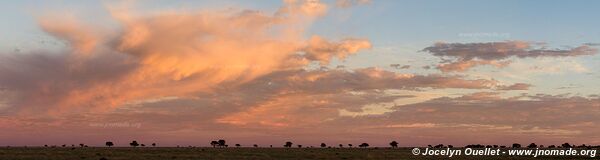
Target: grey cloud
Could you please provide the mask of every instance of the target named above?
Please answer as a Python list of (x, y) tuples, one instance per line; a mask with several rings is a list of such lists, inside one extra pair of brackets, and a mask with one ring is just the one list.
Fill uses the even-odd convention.
[[(53, 53), (23, 53), (21, 54), (0, 54), (0, 82), (0, 86), (4, 86), (6, 94), (10, 94), (12, 98), (7, 100), (11, 109), (24, 110), (36, 112), (45, 112), (48, 106), (56, 105), (64, 100), (75, 97), (80, 92), (92, 89), (101, 85), (110, 85), (113, 83), (117, 83), (131, 72), (137, 67), (136, 63), (129, 61), (126, 55), (114, 53), (100, 54), (91, 59), (76, 59), (68, 58), (69, 54)], [(119, 94), (115, 92), (103, 92), (106, 90), (98, 90), (98, 97), (90, 97), (95, 101), (87, 101), (86, 104), (76, 104), (83, 107), (90, 106), (94, 103), (107, 103), (102, 99), (117, 96)]]
[[(531, 143), (531, 137), (537, 137), (535, 143), (552, 144), (568, 142), (583, 143), (598, 143), (598, 141), (589, 141), (591, 137), (597, 137), (600, 132), (595, 126), (600, 116), (597, 111), (600, 104), (600, 100), (596, 97), (582, 97), (563, 95), (526, 95), (503, 98), (492, 92), (479, 92), (455, 98), (445, 97), (434, 99), (420, 103), (396, 106), (393, 112), (377, 115), (350, 117), (342, 117), (323, 125), (331, 127), (353, 125), (346, 131), (363, 129), (364, 134), (381, 132), (388, 133), (393, 133), (403, 140), (422, 145), (430, 143), (459, 143), (463, 144), (474, 143), (501, 143), (510, 138), (510, 143)], [(470, 140), (455, 141), (455, 138), (470, 136)]]
[(496, 89), (499, 90), (528, 90), (532, 85), (524, 83), (516, 83), (511, 85), (505, 86), (500, 86)]
[(434, 74), (428, 75), (402, 74), (375, 68), (364, 68), (349, 71), (341, 69), (329, 70), (294, 70), (278, 72), (264, 76), (244, 86), (249, 87), (257, 91), (273, 89), (284, 90), (288, 92), (294, 92), (298, 91), (310, 93), (327, 93), (345, 91), (357, 91), (379, 89), (384, 90), (388, 89), (413, 90), (453, 88), (476, 89), (492, 89), (497, 85), (497, 81), (484, 79), (467, 79), (461, 76), (447, 76)]
[(391, 67), (398, 69), (408, 69), (412, 66), (409, 65), (406, 65), (394, 64), (390, 64), (390, 68)]
[(470, 68), (480, 65), (494, 65), (498, 67), (502, 67), (511, 62), (506, 59), (513, 57), (520, 58), (553, 57), (571, 57), (597, 54), (598, 50), (587, 45), (582, 45), (574, 48), (558, 49), (548, 49), (543, 43), (535, 43), (520, 41), (507, 41), (503, 42), (471, 43), (437, 43), (432, 46), (424, 48), (422, 51), (428, 52), (440, 58), (451, 58), (444, 61), (447, 61), (438, 66), (443, 72), (464, 71)]

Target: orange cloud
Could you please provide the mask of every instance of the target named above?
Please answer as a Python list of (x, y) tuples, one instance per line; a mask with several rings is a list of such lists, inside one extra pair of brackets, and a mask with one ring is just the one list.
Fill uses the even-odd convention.
[(79, 54), (86, 55), (91, 53), (95, 49), (99, 42), (99, 36), (97, 32), (88, 26), (80, 23), (75, 17), (71, 16), (66, 16), (62, 15), (60, 24), (53, 19), (45, 17), (39, 19), (39, 24), (42, 29), (46, 32), (57, 38), (61, 39), (67, 42), (73, 49), (74, 54)]
[[(327, 10), (327, 5), (317, 0), (305, 0), (303, 1), (288, 1), (275, 13), (270, 15), (257, 11), (241, 10), (213, 11), (165, 12), (149, 15), (138, 15), (126, 8), (113, 7), (109, 8), (114, 19), (122, 25), (113, 36), (101, 36), (105, 32), (80, 23), (73, 19), (60, 23), (50, 23), (64, 17), (40, 17), (40, 24), (44, 31), (57, 38), (68, 42), (70, 50), (63, 53), (30, 53), (22, 55), (8, 55), (1, 60), (3, 65), (0, 71), (2, 78), (0, 85), (7, 87), (11, 94), (18, 97), (10, 100), (11, 106), (25, 110), (58, 112), (76, 110), (114, 108), (128, 102), (165, 97), (185, 97), (200, 92), (212, 92), (215, 88), (225, 85), (234, 87), (276, 71), (302, 68), (314, 61), (325, 63), (333, 57), (341, 59), (370, 47), (369, 41), (349, 38), (339, 42), (329, 42), (315, 35), (310, 39), (303, 38), (304, 30), (314, 19), (325, 14)], [(30, 79), (35, 72), (35, 79)]]
[(315, 61), (319, 61), (323, 65), (329, 64), (331, 58), (336, 57), (339, 59), (345, 59), (349, 55), (357, 52), (363, 49), (367, 49), (372, 47), (370, 42), (368, 40), (360, 39), (345, 39), (338, 43), (334, 42), (330, 42), (318, 36), (314, 36), (309, 39), (307, 47), (303, 50), (307, 53), (304, 55), (308, 60)]
[[(436, 89), (507, 90), (529, 89), (527, 84), (500, 85), (498, 81), (486, 79), (471, 79), (461, 76), (439, 74), (423, 75), (398, 73), (377, 68), (343, 69), (306, 69), (312, 63), (329, 64), (334, 58), (343, 59), (373, 46), (367, 39), (344, 38), (339, 41), (332, 41), (315, 34), (306, 39), (304, 29), (315, 19), (327, 13), (327, 5), (315, 0), (287, 1), (274, 15), (256, 11), (213, 11), (165, 12), (148, 15), (140, 15), (117, 8), (109, 9), (120, 26), (111, 36), (75, 20), (60, 24), (50, 23), (63, 17), (42, 17), (39, 22), (45, 32), (68, 42), (70, 48), (58, 53), (47, 51), (18, 54), (0, 54), (0, 130), (0, 140), (16, 138), (39, 142), (38, 136), (51, 142), (62, 135), (68, 139), (103, 141), (108, 136), (124, 141), (136, 136), (145, 138), (166, 137), (184, 141), (195, 138), (211, 138), (216, 135), (232, 137), (272, 138), (279, 135), (314, 141), (314, 136), (311, 132), (340, 141), (344, 138), (371, 138), (382, 141), (401, 134), (407, 136), (407, 141), (423, 138), (409, 136), (424, 131), (422, 135), (434, 136), (440, 127), (447, 126), (453, 133), (443, 138), (450, 139), (454, 136), (464, 136), (464, 128), (485, 131), (503, 129), (523, 121), (513, 115), (525, 116), (542, 113), (543, 120), (553, 121), (558, 109), (580, 104), (587, 111), (593, 111), (598, 102), (594, 99), (529, 97), (538, 101), (503, 99), (491, 92), (482, 92), (457, 98), (446, 97), (415, 104), (389, 106), (390, 112), (377, 115), (349, 117), (340, 115), (340, 110), (362, 111), (364, 106), (385, 103), (412, 96), (386, 93), (389, 91), (424, 91)], [(533, 129), (527, 126), (518, 126), (518, 130), (505, 133), (549, 133), (573, 128), (544, 126)], [(91, 124), (119, 123), (121, 122), (142, 123), (142, 128), (98, 128)], [(462, 68), (495, 62), (483, 60)], [(395, 128), (426, 128), (432, 130), (394, 130)], [(520, 113), (513, 105), (520, 107), (534, 106)], [(527, 48), (516, 43), (508, 48)], [(588, 117), (594, 117), (594, 112), (581, 112)], [(508, 117), (496, 113), (509, 111)], [(574, 112), (566, 120), (576, 119)], [(471, 57), (475, 55), (460, 55), (457, 57)], [(44, 133), (48, 136), (40, 136), (35, 133)], [(547, 105), (557, 105), (544, 110)], [(477, 108), (474, 103), (485, 106)]]
[(279, 9), (278, 13), (281, 14), (302, 15), (306, 16), (315, 17), (322, 16), (326, 14), (328, 7), (327, 5), (323, 3), (318, 0), (284, 0), (285, 6)]

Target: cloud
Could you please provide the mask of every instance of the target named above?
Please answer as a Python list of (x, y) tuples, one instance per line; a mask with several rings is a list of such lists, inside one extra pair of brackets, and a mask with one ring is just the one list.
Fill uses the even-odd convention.
[[(63, 24), (48, 23), (63, 17), (40, 17), (40, 26), (49, 34), (68, 43), (67, 48), (55, 51), (40, 50), (33, 52), (0, 54), (0, 109), (3, 117), (0, 121), (1, 136), (22, 140), (14, 143), (29, 143), (71, 141), (75, 140), (99, 142), (105, 140), (106, 136), (92, 136), (108, 132), (118, 140), (129, 140), (135, 137), (179, 137), (185, 143), (185, 139), (207, 138), (216, 135), (241, 138), (253, 135), (251, 140), (272, 138), (276, 135), (293, 136), (292, 132), (320, 126), (324, 122), (340, 118), (340, 110), (351, 112), (367, 112), (377, 115), (392, 111), (394, 101), (414, 97), (410, 93), (394, 94), (389, 91), (405, 91), (418, 92), (440, 89), (489, 90), (500, 86), (498, 81), (486, 79), (470, 79), (464, 76), (403, 74), (378, 68), (336, 69), (327, 69), (326, 65), (336, 58), (341, 60), (373, 46), (367, 39), (343, 37), (337, 41), (315, 35), (305, 38), (304, 28), (326, 12), (326, 5), (316, 1), (287, 1), (282, 8), (272, 14), (246, 10), (162, 12), (150, 14), (138, 14), (127, 8), (109, 7), (112, 17), (120, 26), (112, 30), (103, 30), (89, 26), (75, 19)], [(95, 124), (123, 124), (123, 122), (141, 124), (140, 128), (105, 128)], [(36, 137), (30, 134), (44, 132), (46, 140), (36, 139), (23, 140), (25, 136)], [(308, 69), (315, 63), (321, 64), (323, 69)], [(298, 135), (298, 140), (310, 141), (310, 137)], [(331, 133), (327, 129), (319, 128), (318, 133)], [(86, 134), (90, 137), (76, 137)], [(245, 132), (237, 134), (241, 128)], [(68, 130), (77, 132), (64, 133)]]
[(474, 101), (491, 100), (496, 100), (501, 98), (497, 92), (476, 92), (476, 93), (464, 95), (460, 97), (456, 98), (456, 99), (460, 100), (469, 101)]
[(409, 65), (406, 65), (394, 64), (390, 64), (390, 68), (391, 67), (398, 69), (408, 69), (412, 66)]
[(532, 85), (524, 83), (517, 83), (507, 86), (502, 86), (498, 87), (498, 90), (528, 90)]
[(327, 41), (322, 38), (317, 36), (313, 36), (308, 42), (309, 43), (304, 50), (306, 54), (304, 55), (308, 60), (315, 61), (319, 61), (321, 65), (325, 65), (330, 63), (332, 57), (336, 57), (340, 59), (345, 59), (349, 55), (357, 52), (360, 50), (367, 49), (372, 47), (370, 42), (366, 40), (362, 39), (345, 39), (340, 42), (331, 42)]
[[(592, 97), (585, 97), (553, 95), (527, 95), (503, 98), (492, 92), (479, 92), (454, 98), (446, 97), (438, 98), (420, 103), (396, 106), (390, 112), (378, 115), (343, 117), (324, 122), (321, 126), (338, 128), (338, 132), (350, 132), (354, 130), (354, 134), (360, 134), (377, 139), (375, 135), (382, 137), (390, 135), (410, 144), (419, 145), (424, 145), (443, 142), (458, 145), (473, 143), (494, 144), (515, 143), (529, 143), (533, 141), (543, 144), (554, 144), (567, 142), (584, 143), (590, 143), (589, 137), (596, 137), (600, 130), (588, 126), (597, 121), (597, 112), (594, 111), (600, 103), (599, 99)], [(468, 141), (459, 137), (470, 136)], [(509, 142), (505, 142), (506, 139), (513, 139)], [(441, 129), (444, 133), (440, 134)], [(531, 137), (537, 137), (532, 140)]]
[(587, 55), (592, 55), (597, 54), (598, 50), (587, 45), (584, 45), (573, 48), (563, 49), (548, 49), (544, 44), (519, 41), (506, 41), (504, 42), (470, 43), (437, 43), (432, 46), (425, 48), (422, 50), (441, 58), (451, 58), (438, 66), (439, 69), (444, 72), (465, 71), (473, 67), (481, 65), (492, 65), (498, 67), (503, 67), (512, 62), (505, 59), (514, 57), (519, 58), (555, 57), (573, 57)]
[(69, 44), (73, 49), (74, 54), (78, 54), (85, 55), (91, 53), (95, 49), (99, 42), (99, 33), (95, 33), (93, 29), (89, 26), (80, 23), (74, 16), (66, 15), (61, 15), (61, 23), (57, 23), (53, 19), (47, 18), (52, 15), (48, 15), (48, 16), (38, 19), (40, 27), (46, 32), (57, 38), (61, 39), (69, 43)]
[[(244, 85), (239, 90), (253, 91), (254, 96), (265, 97), (269, 100), (259, 103), (254, 103), (244, 110), (219, 119), (218, 122), (228, 124), (244, 126), (248, 125), (274, 127), (287, 127), (303, 125), (312, 121), (319, 122), (325, 119), (336, 117), (340, 114), (340, 110), (352, 112), (364, 112), (366, 106), (389, 103), (401, 99), (414, 97), (410, 94), (404, 94), (400, 95), (387, 93), (388, 90), (409, 91), (421, 91), (435, 89), (457, 88), (462, 89), (493, 89), (498, 85), (496, 81), (483, 79), (469, 80), (456, 76), (400, 74), (375, 68), (365, 68), (350, 71), (344, 70), (306, 70), (288, 71), (276, 73), (262, 77)], [(371, 113), (386, 112), (380, 107), (372, 107)]]
[[(121, 141), (133, 136), (131, 132), (146, 136), (158, 133), (164, 134), (155, 136), (177, 135), (183, 132), (205, 138), (218, 134), (230, 137), (241, 136), (238, 132), (246, 135), (260, 134), (287, 135), (298, 139), (309, 138), (300, 134), (306, 133), (303, 128), (321, 127), (322, 122), (338, 118), (341, 109), (353, 112), (363, 112), (365, 106), (390, 103), (400, 99), (411, 98), (411, 94), (389, 94), (387, 90), (403, 90), (420, 91), (432, 89), (457, 88), (474, 89), (490, 89), (497, 85), (496, 81), (479, 79), (470, 80), (457, 76), (401, 74), (374, 68), (351, 70), (307, 70), (301, 69), (276, 71), (239, 85), (232, 86), (224, 84), (211, 90), (211, 92), (200, 92), (177, 97), (152, 98), (143, 96), (106, 112), (71, 112), (63, 113), (58, 116), (45, 117), (44, 114), (20, 116), (22, 118), (29, 117), (33, 119), (11, 119), (5, 127), (10, 133), (23, 134), (24, 124), (31, 123), (36, 126), (28, 125), (39, 132), (45, 130), (51, 136), (61, 135), (48, 126), (58, 126), (82, 133), (91, 133), (110, 130)], [(142, 127), (138, 129), (117, 127), (102, 128), (91, 126), (89, 124), (109, 124), (122, 122), (141, 123)], [(83, 93), (92, 83), (84, 85), (86, 81), (79, 81), (79, 91), (71, 93), (73, 89), (67, 88), (63, 94), (73, 93), (70, 96), (83, 96), (74, 93)], [(115, 98), (128, 91), (109, 89), (103, 94), (114, 93)], [(42, 102), (54, 106), (55, 97), (50, 97)], [(73, 81), (69, 75), (60, 80)], [(99, 103), (101, 99), (93, 99), (87, 102)], [(71, 111), (82, 109), (76, 107), (67, 109)], [(130, 72), (114, 74), (127, 76)], [(61, 88), (64, 86), (48, 85), (54, 88)], [(105, 78), (120, 79), (111, 75)], [(82, 99), (78, 105), (86, 105)], [(335, 132), (346, 129), (335, 128)], [(163, 93), (170, 91), (162, 88)], [(132, 72), (138, 66), (133, 65)], [(43, 103), (34, 101), (30, 104)], [(27, 102), (25, 98), (20, 102)], [(241, 129), (245, 131), (233, 132)], [(271, 136), (263, 139), (275, 138)], [(105, 74), (111, 74), (110, 70)], [(32, 85), (32, 89), (38, 88)]]
[(379, 89), (383, 90), (388, 89), (411, 90), (438, 89), (450, 88), (473, 89), (492, 89), (499, 85), (497, 81), (484, 79), (467, 79), (461, 76), (449, 76), (434, 74), (428, 75), (406, 74), (402, 74), (384, 70), (379, 68), (362, 68), (349, 71), (344, 69), (326, 70), (294, 70), (278, 72), (265, 76), (248, 83), (256, 85), (257, 88), (279, 88), (294, 92), (296, 90), (313, 93), (336, 93), (341, 91), (364, 90)]
[[(401, 141), (406, 145), (423, 145), (441, 143), (459, 146), (471, 143), (494, 144), (506, 145), (510, 143), (529, 143), (534, 140), (537, 144), (578, 143), (595, 143), (590, 138), (596, 137), (600, 131), (595, 128), (598, 115), (597, 108), (600, 104), (600, 100), (595, 97), (582, 97), (558, 95), (525, 95), (503, 98), (492, 92), (478, 92), (453, 98), (447, 97), (437, 98), (418, 103), (392, 106), (390, 112), (372, 115), (339, 116), (340, 109), (360, 110), (361, 106), (389, 102), (406, 97), (375, 91), (343, 92), (316, 94), (299, 92), (293, 93), (280, 92), (284, 89), (267, 93), (258, 91), (250, 87), (229, 91), (225, 89), (213, 94), (203, 94), (195, 98), (170, 99), (139, 104), (118, 109), (110, 114), (71, 114), (60, 117), (9, 117), (0, 119), (0, 127), (3, 137), (31, 137), (20, 140), (21, 144), (26, 142), (34, 144), (44, 142), (64, 143), (69, 140), (60, 137), (66, 134), (70, 139), (93, 144), (102, 144), (107, 136), (96, 133), (110, 132), (115, 141), (126, 142), (132, 138), (137, 138), (143, 141), (157, 141), (163, 145), (209, 145), (196, 142), (189, 142), (189, 139), (214, 139), (215, 135), (243, 144), (258, 143), (262, 145), (278, 144), (290, 138), (300, 144), (317, 144), (324, 141), (328, 143), (354, 143), (367, 140), (374, 145), (385, 146), (390, 139)], [(121, 127), (96, 127), (89, 124), (109, 124), (122, 122), (141, 123), (141, 128)], [(39, 131), (46, 133), (43, 139), (31, 135)], [(78, 133), (74, 135), (62, 132), (56, 128)], [(15, 140), (7, 139), (6, 143), (15, 144)], [(172, 137), (167, 140), (155, 137)], [(323, 138), (315, 139), (313, 135), (318, 135)], [(467, 135), (471, 139), (459, 139)]]
[(336, 0), (336, 6), (342, 8), (348, 8), (357, 5), (363, 5), (372, 3), (372, 1), (370, 0)]
[(89, 59), (85, 60), (79, 60), (73, 59), (72, 54), (56, 53), (24, 53), (22, 54), (0, 54), (0, 76), (0, 85), (5, 87), (5, 94), (9, 95), (2, 98), (10, 97), (6, 101), (9, 109), (27, 112), (41, 113), (61, 110), (73, 107), (82, 108), (89, 108), (93, 106), (102, 107), (116, 105), (115, 101), (120, 101), (124, 98), (129, 98), (128, 91), (133, 86), (126, 80), (131, 73), (139, 67), (136, 64), (129, 61), (129, 56), (116, 53), (110, 53), (95, 55)]
[(448, 63), (440, 64), (436, 67), (443, 72), (454, 72), (452, 71), (462, 72), (479, 65), (491, 65), (500, 68), (506, 67), (507, 65), (511, 63), (511, 61), (501, 61), (475, 60), (471, 60), (467, 61), (460, 61)]
[(370, 41), (364, 39), (346, 38), (339, 42), (329, 41), (316, 35), (309, 39), (304, 38), (304, 26), (308, 26), (314, 19), (326, 13), (327, 5), (316, 0), (288, 1), (275, 13), (271, 15), (258, 11), (247, 10), (162, 12), (151, 14), (137, 14), (126, 6), (113, 6), (108, 8), (115, 21), (121, 26), (106, 36), (107, 31), (91, 27), (72, 19), (63, 23), (49, 23), (64, 18), (50, 16), (40, 17), (40, 27), (49, 34), (67, 42), (69, 48), (59, 52), (43, 51), (19, 54), (2, 54), (0, 70), (0, 85), (14, 97), (8, 100), (12, 109), (37, 111), (41, 112), (115, 108), (128, 102), (165, 97), (185, 97), (201, 92), (212, 92), (218, 87), (227, 85), (234, 87), (271, 73), (284, 70), (303, 68), (312, 62), (327, 63), (334, 57), (341, 59), (371, 47)]
[[(49, 34), (67, 42), (69, 48), (59, 51), (46, 51), (0, 54), (0, 131), (0, 140), (9, 144), (23, 144), (79, 142), (102, 144), (108, 136), (120, 142), (135, 139), (169, 145), (199, 145), (195, 140), (214, 139), (216, 135), (241, 143), (254, 143), (275, 144), (291, 139), (299, 143), (316, 143), (315, 135), (333, 143), (352, 143), (365, 140), (383, 146), (391, 139), (398, 139), (407, 144), (438, 143), (445, 140), (456, 144), (458, 137), (473, 137), (472, 141), (485, 141), (504, 142), (504, 137), (520, 140), (531, 135), (550, 135), (546, 141), (556, 141), (583, 135), (594, 138), (598, 132), (593, 127), (598, 116), (596, 111), (599, 103), (597, 97), (574, 97), (543, 95), (523, 96), (503, 98), (498, 90), (526, 90), (532, 85), (521, 83), (505, 84), (493, 79), (475, 79), (465, 76), (441, 74), (405, 74), (373, 67), (347, 69), (343, 66), (336, 69), (309, 69), (311, 64), (318, 63), (324, 66), (336, 58), (341, 60), (373, 46), (367, 39), (342, 37), (338, 42), (318, 35), (306, 37), (304, 30), (317, 18), (326, 14), (327, 5), (314, 1), (286, 1), (283, 7), (272, 14), (246, 10), (167, 12), (141, 15), (117, 8), (108, 8), (120, 26), (110, 34), (74, 20), (61, 24), (49, 23), (63, 17), (42, 17), (39, 24)], [(508, 58), (484, 58), (472, 55), (451, 56), (469, 62), (474, 64), (463, 68), (486, 64), (500, 64)], [(417, 103), (409, 98), (421, 97), (414, 92), (424, 93), (434, 89), (444, 95), (453, 95), (450, 90), (460, 90), (461, 96), (419, 99)], [(94, 124), (117, 124), (138, 122), (142, 127), (100, 127)], [(556, 52), (562, 56), (574, 56), (579, 54)], [(342, 111), (367, 114), (342, 115)], [(532, 53), (524, 57), (548, 57)], [(461, 95), (466, 91), (475, 93)]]
[(316, 17), (325, 15), (328, 8), (328, 6), (320, 1), (321, 0), (284, 0), (285, 6), (279, 9), (278, 14), (298, 14), (312, 17)]

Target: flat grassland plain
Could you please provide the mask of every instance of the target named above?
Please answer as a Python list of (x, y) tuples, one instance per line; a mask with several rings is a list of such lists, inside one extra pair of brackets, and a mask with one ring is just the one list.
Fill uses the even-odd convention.
[(48, 147), (2, 147), (0, 150), (0, 159), (3, 160), (72, 160), (159, 160), (182, 159), (271, 159), (275, 160), (286, 159), (371, 159), (474, 159), (594, 159), (593, 157), (585, 156), (544, 156), (535, 158), (531, 156), (456, 156), (449, 158), (446, 156), (416, 156), (411, 153), (412, 148), (399, 148), (395, 149), (387, 148), (289, 148), (214, 148), (192, 147), (115, 147), (110, 148), (104, 147), (88, 147), (84, 148), (78, 147), (73, 148), (69, 147), (58, 147), (54, 148)]

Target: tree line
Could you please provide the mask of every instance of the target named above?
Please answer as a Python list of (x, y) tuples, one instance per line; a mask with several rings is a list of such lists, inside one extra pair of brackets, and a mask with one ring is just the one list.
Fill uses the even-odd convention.
[[(593, 146), (584, 144), (580, 145), (573, 145), (569, 143), (564, 143), (560, 145), (552, 145), (546, 146), (542, 145), (538, 145), (535, 143), (531, 143), (527, 146), (523, 146), (519, 143), (515, 143), (511, 146), (499, 145), (490, 145), (474, 144), (470, 144), (463, 147), (466, 148), (596, 148), (600, 147), (600, 146)], [(225, 141), (227, 140), (220, 139), (219, 140), (215, 140), (208, 143), (214, 148), (226, 148), (230, 146)], [(295, 147), (293, 144), (295, 143), (288, 141), (283, 144), (283, 148), (316, 148), (313, 146), (304, 146), (298, 143)], [(455, 147), (452, 145), (437, 144), (439, 145), (427, 145), (428, 148), (453, 148)], [(146, 147), (146, 145), (135, 140), (134, 140), (129, 143), (129, 146), (134, 147)], [(351, 148), (355, 145), (351, 144), (338, 144), (337, 147), (340, 148)], [(399, 143), (395, 141), (391, 141), (388, 145), (392, 148), (398, 148)], [(321, 148), (332, 148), (336, 146), (327, 145), (326, 143), (322, 143), (318, 146)], [(367, 143), (361, 143), (356, 147), (361, 148), (368, 148), (370, 145)], [(116, 144), (111, 141), (106, 141), (104, 146), (111, 147)], [(88, 145), (82, 143), (78, 146), (83, 148), (88, 147)], [(234, 144), (235, 147), (242, 147), (242, 144)], [(155, 143), (151, 143), (150, 146), (155, 147), (158, 145)], [(260, 146), (256, 144), (253, 144), (252, 147), (257, 148)], [(44, 147), (58, 147), (54, 145), (52, 146), (44, 145)], [(67, 147), (67, 145), (63, 144), (62, 147)], [(268, 146), (272, 149), (273, 144)], [(71, 147), (76, 147), (72, 143)]]

